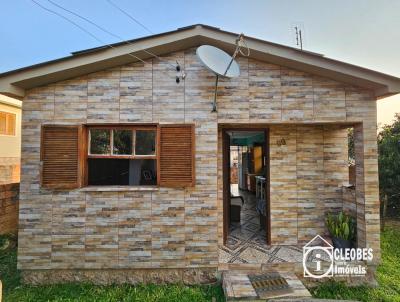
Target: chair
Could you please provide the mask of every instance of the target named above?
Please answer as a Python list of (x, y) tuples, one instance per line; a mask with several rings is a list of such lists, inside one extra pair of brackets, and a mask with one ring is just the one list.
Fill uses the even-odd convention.
[(230, 220), (233, 222), (240, 222), (240, 217), (241, 209), (244, 203), (244, 200), (242, 196), (235, 196), (231, 195), (230, 204)]

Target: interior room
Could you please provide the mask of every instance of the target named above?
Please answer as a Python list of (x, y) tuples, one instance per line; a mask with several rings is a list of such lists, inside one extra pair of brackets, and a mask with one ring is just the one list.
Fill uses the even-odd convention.
[(261, 130), (255, 130), (251, 131), (228, 131), (230, 146), (230, 163), (229, 167), (230, 185), (229, 230), (226, 242), (226, 246), (230, 248), (235, 249), (239, 246), (247, 247), (247, 245), (266, 246), (267, 242), (267, 199), (266, 181), (267, 177), (266, 144), (265, 132)]

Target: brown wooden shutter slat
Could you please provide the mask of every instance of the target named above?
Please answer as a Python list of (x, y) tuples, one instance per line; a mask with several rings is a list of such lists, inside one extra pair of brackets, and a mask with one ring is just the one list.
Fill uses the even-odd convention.
[(195, 150), (195, 143), (194, 124), (179, 124), (177, 125), (160, 125), (159, 142), (159, 169), (158, 173), (160, 186), (175, 187), (187, 187), (195, 185), (195, 158), (194, 154)]
[(80, 148), (82, 136), (82, 128), (79, 126), (55, 125), (44, 125), (42, 129), (41, 156), (42, 164), (41, 183), (43, 187), (55, 189), (65, 189), (76, 188), (80, 186), (81, 175), (80, 174)]

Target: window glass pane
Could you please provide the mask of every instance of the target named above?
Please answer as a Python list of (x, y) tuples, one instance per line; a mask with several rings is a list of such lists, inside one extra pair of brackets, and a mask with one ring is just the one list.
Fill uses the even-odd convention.
[(152, 159), (123, 159), (101, 158), (88, 158), (88, 185), (128, 185), (135, 186), (156, 185), (157, 181), (156, 160)]
[(114, 138), (113, 147), (113, 154), (120, 155), (132, 155), (132, 131), (130, 130), (113, 130), (113, 140)]
[(123, 159), (101, 158), (88, 158), (88, 185), (129, 185), (129, 159)]
[(129, 185), (156, 185), (157, 181), (156, 164), (156, 160), (152, 159), (134, 159), (130, 160), (129, 167)]
[(152, 130), (138, 130), (136, 131), (136, 135), (135, 154), (138, 155), (155, 155), (155, 147), (156, 131)]
[(110, 154), (110, 130), (108, 129), (90, 129), (90, 154)]
[(7, 135), (15, 135), (16, 121), (16, 115), (11, 113), (8, 113), (7, 116), (6, 126), (7, 130)]
[(0, 134), (6, 134), (6, 113), (2, 112), (0, 112)]

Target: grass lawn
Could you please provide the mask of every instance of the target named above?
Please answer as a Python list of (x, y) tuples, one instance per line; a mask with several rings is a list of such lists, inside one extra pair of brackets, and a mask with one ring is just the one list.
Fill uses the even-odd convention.
[[(218, 301), (224, 301), (223, 293), (220, 286), (154, 285), (131, 286), (127, 285), (113, 286), (96, 286), (89, 284), (69, 284), (46, 286), (29, 286), (21, 285), (19, 275), (16, 269), (16, 250), (12, 249), (6, 253), (0, 251), (0, 278), (3, 282), (3, 297), (5, 302), (30, 301), (34, 302), (47, 301), (136, 301), (177, 301), (181, 302), (212, 301), (213, 296)], [(345, 299), (350, 299), (364, 301), (400, 301), (400, 222), (388, 224), (382, 235), (382, 262), (378, 269), (377, 278), (380, 286), (376, 288), (360, 287), (349, 288), (340, 283), (327, 283), (311, 290), (314, 297), (318, 298)]]
[(132, 286), (126, 285), (104, 286), (96, 286), (89, 284), (69, 284), (45, 286), (31, 286), (21, 285), (19, 275), (16, 269), (16, 250), (13, 249), (6, 253), (0, 251), (0, 278), (3, 283), (3, 301), (8, 302), (28, 301), (30, 302), (53, 301), (61, 302), (78, 301), (82, 302), (91, 301), (101, 302), (105, 301), (109, 302), (113, 301), (117, 302), (128, 301), (177, 301), (181, 302), (206, 301), (211, 301), (214, 296), (216, 302), (221, 302), (225, 300), (221, 286), (196, 286), (174, 285), (148, 285)]
[(363, 286), (355, 287), (347, 287), (341, 283), (326, 283), (312, 290), (313, 296), (319, 298), (344, 299), (364, 301), (400, 301), (400, 222), (391, 222), (386, 225), (385, 230), (381, 235), (382, 259), (381, 265), (377, 268), (377, 280), (380, 286), (376, 288), (371, 288)]

